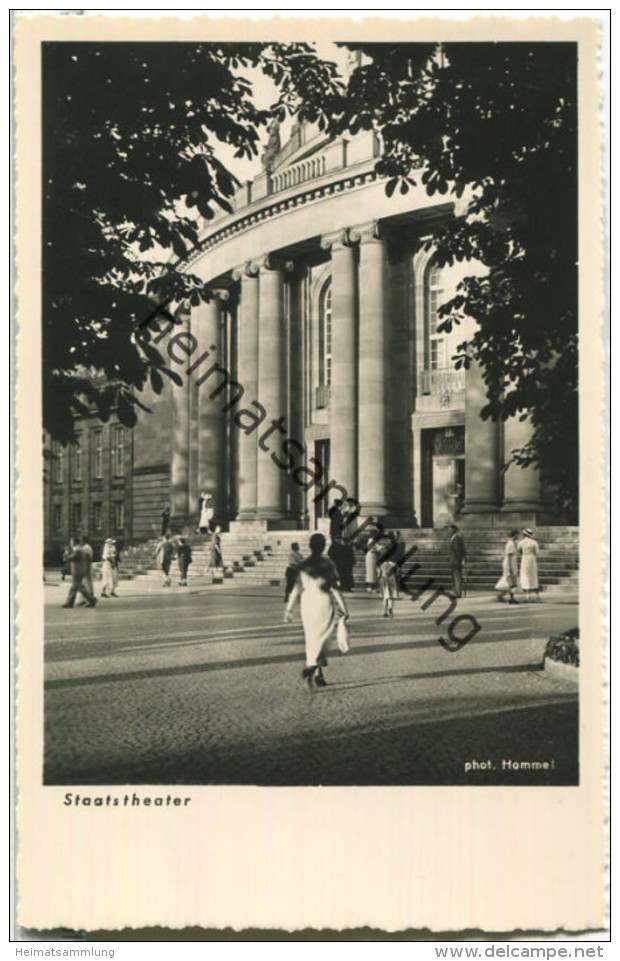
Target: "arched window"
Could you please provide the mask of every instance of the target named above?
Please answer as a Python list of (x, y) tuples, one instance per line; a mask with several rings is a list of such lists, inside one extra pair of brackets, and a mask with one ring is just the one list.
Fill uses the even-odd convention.
[(331, 386), (332, 342), (332, 302), (331, 279), (323, 286), (319, 299), (319, 386), (327, 387)]
[(437, 328), (441, 321), (438, 314), (438, 309), (442, 301), (443, 288), (440, 268), (432, 264), (427, 272), (426, 297), (426, 321), (427, 343), (426, 358), (428, 370), (439, 370), (446, 367), (446, 346), (445, 335), (438, 332)]

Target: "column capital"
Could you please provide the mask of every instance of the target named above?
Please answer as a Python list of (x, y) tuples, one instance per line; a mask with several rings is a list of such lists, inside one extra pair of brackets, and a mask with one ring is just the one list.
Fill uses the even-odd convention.
[(342, 228), (326, 234), (321, 237), (321, 248), (328, 250), (338, 249), (344, 246), (351, 246), (351, 239), (349, 235), (349, 228)]
[(287, 261), (275, 256), (271, 253), (268, 253), (251, 262), (251, 266), (259, 272), (271, 271), (275, 272), (292, 273), (295, 266), (293, 261)]
[(349, 229), (349, 236), (351, 241), (363, 244), (371, 242), (379, 242), (385, 240), (385, 233), (379, 225), (378, 221), (375, 220), (353, 227)]

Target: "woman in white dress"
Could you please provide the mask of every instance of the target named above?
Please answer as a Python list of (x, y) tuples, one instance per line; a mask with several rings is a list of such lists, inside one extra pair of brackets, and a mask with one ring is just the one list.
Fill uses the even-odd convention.
[(375, 590), (377, 586), (377, 576), (378, 560), (380, 552), (379, 544), (377, 540), (378, 532), (371, 534), (367, 541), (365, 549), (365, 581), (366, 591), (371, 592)]
[(530, 529), (523, 529), (523, 536), (518, 545), (519, 554), (521, 555), (520, 574), (520, 579), (521, 589), (525, 592), (527, 601), (531, 601), (534, 595), (540, 602), (537, 557), (539, 553), (539, 546)]
[(211, 525), (214, 515), (214, 511), (212, 505), (212, 495), (203, 491), (200, 498), (200, 516), (198, 526), (198, 532), (203, 533), (210, 533), (211, 529)]
[(516, 529), (511, 531), (505, 545), (502, 566), (502, 576), (496, 584), (495, 589), (498, 593), (498, 600), (503, 601), (507, 592), (509, 595), (509, 603), (513, 604), (517, 603), (514, 594), (518, 581), (518, 549), (517, 540), (520, 532)]
[(285, 621), (291, 623), (295, 602), (300, 599), (300, 610), (305, 639), (306, 666), (302, 673), (302, 679), (306, 681), (310, 688), (327, 686), (322, 669), (327, 665), (326, 652), (331, 637), (338, 623), (338, 617), (348, 618), (347, 608), (339, 589), (338, 576), (333, 562), (323, 555), (326, 543), (325, 537), (319, 533), (314, 533), (310, 540), (311, 555), (300, 564), (298, 579), (289, 597), (285, 614)]

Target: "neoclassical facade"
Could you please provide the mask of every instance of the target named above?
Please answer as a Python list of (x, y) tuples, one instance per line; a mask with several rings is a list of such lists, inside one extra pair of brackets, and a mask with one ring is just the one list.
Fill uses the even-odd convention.
[[(156, 533), (160, 503), (170, 502), (173, 523), (179, 530), (196, 515), (201, 490), (210, 491), (220, 523), (275, 528), (322, 527), (334, 497), (352, 496), (363, 512), (401, 528), (441, 526), (456, 515), (464, 525), (552, 522), (536, 470), (504, 467), (512, 450), (527, 441), (528, 425), (516, 419), (501, 425), (479, 418), (485, 398), (480, 370), (454, 370), (450, 358), (469, 331), (461, 327), (448, 335), (438, 330), (438, 309), (465, 275), (481, 269), (473, 264), (440, 270), (420, 240), (431, 237), (433, 225), (452, 214), (452, 203), (428, 197), (422, 186), (389, 197), (375, 170), (380, 145), (372, 132), (332, 141), (300, 124), (258, 177), (239, 188), (232, 211), (205, 225), (201, 247), (186, 267), (213, 291), (211, 302), (179, 311), (180, 324), (151, 333), (181, 376), (181, 385), (168, 385), (150, 413), (143, 415), (124, 446), (131, 498), (124, 511), (126, 539), (139, 539)], [(85, 500), (81, 517), (91, 517), (91, 507)], [(55, 492), (48, 495), (52, 518)]]

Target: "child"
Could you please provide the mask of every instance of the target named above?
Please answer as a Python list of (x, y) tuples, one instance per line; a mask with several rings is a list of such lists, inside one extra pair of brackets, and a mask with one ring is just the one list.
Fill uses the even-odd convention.
[(383, 617), (393, 617), (393, 600), (397, 592), (396, 572), (397, 568), (396, 564), (392, 561), (386, 560), (379, 566), (379, 588), (383, 603)]

